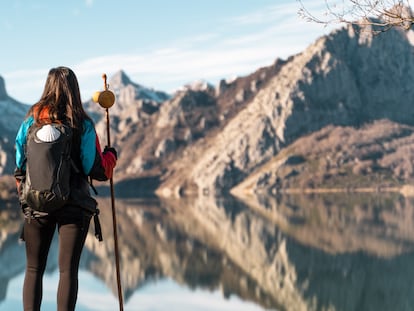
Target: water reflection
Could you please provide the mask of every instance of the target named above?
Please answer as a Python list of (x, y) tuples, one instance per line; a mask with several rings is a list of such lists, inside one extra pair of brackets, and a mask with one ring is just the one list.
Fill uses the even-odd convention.
[[(223, 297), (237, 297), (247, 305), (256, 305), (263, 309), (292, 310), (410, 310), (414, 302), (414, 271), (411, 264), (414, 258), (413, 212), (414, 200), (393, 194), (331, 194), (327, 195), (291, 196), (252, 198), (243, 202), (230, 198), (214, 198), (208, 197), (183, 200), (157, 200), (117, 199), (117, 207), (119, 243), (121, 251), (121, 274), (126, 303), (132, 301), (134, 296), (148, 288), (149, 284), (171, 280), (178, 286), (190, 289), (194, 296), (199, 289), (208, 292), (220, 291)], [(116, 279), (114, 270), (112, 228), (109, 200), (100, 200), (104, 242), (100, 243), (93, 237), (93, 225), (82, 259), (82, 269), (88, 271), (106, 285), (116, 300)], [(0, 255), (1, 272), (0, 299), (0, 311), (7, 292), (9, 281), (24, 272), (24, 250), (17, 242), (19, 231), (19, 219), (10, 209), (2, 212)], [(49, 269), (56, 271), (56, 262), (51, 261)], [(56, 243), (51, 249), (56, 253)]]

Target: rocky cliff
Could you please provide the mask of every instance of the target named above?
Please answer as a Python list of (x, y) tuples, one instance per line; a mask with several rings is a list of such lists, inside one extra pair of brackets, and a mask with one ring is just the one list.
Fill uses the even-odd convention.
[(180, 195), (188, 191), (200, 193), (216, 193), (228, 190), (246, 178), (253, 170), (269, 161), (274, 156), (301, 136), (311, 133), (329, 125), (348, 125), (357, 127), (375, 120), (384, 118), (400, 123), (413, 124), (414, 116), (410, 99), (414, 94), (414, 90), (411, 86), (414, 76), (414, 54), (405, 34), (395, 29), (377, 36), (350, 27), (337, 30), (328, 36), (322, 37), (303, 52), (289, 59), (248, 102), (220, 131), (206, 138), (202, 146), (187, 150), (188, 155), (170, 164), (171, 173), (158, 190), (159, 195)]
[(241, 197), (257, 194), (267, 194), (274, 195), (280, 192), (356, 191), (364, 191), (399, 190), (403, 185), (414, 183), (414, 175), (414, 127), (393, 122), (385, 119), (370, 123), (358, 128), (351, 127), (327, 126), (320, 130), (299, 139), (281, 151), (264, 165), (260, 167), (230, 191), (235, 195)]

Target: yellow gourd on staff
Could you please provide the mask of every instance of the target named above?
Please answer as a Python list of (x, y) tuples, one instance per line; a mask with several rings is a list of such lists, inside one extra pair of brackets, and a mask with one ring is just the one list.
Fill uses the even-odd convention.
[(103, 91), (98, 91), (93, 94), (92, 98), (94, 102), (99, 103), (100, 106), (104, 108), (109, 108), (114, 105), (115, 100), (115, 96), (113, 92), (109, 90), (108, 91), (108, 86), (106, 82), (106, 76), (104, 73), (103, 77), (105, 90)]

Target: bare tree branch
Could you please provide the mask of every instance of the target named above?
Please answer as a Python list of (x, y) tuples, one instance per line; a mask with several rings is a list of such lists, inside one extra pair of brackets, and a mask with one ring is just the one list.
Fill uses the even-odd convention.
[(408, 30), (414, 25), (414, 17), (410, 5), (410, 0), (320, 0), (325, 2), (326, 11), (319, 16), (307, 9), (304, 3), (306, 0), (297, 0), (301, 6), (297, 14), (305, 20), (309, 22), (314, 22), (326, 25), (337, 23), (338, 24), (346, 24), (364, 26), (377, 26), (382, 29), (377, 31), (385, 31), (393, 27), (397, 27)]

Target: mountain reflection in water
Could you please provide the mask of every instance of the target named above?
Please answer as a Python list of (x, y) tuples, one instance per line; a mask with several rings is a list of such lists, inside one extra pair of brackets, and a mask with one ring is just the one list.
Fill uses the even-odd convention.
[[(394, 194), (326, 194), (318, 195), (251, 198), (243, 203), (229, 197), (206, 197), (181, 200), (158, 200), (116, 199), (119, 242), (121, 253), (121, 275), (126, 305), (134, 294), (142, 291), (155, 281), (170, 280), (194, 293), (200, 290), (211, 292), (219, 290), (224, 298), (237, 297), (247, 305), (261, 309), (282, 310), (410, 310), (414, 302), (414, 271), (412, 264), (414, 257), (413, 212), (414, 200)], [(116, 300), (116, 283), (113, 252), (112, 221), (108, 199), (99, 201), (104, 240), (101, 244), (93, 236), (93, 223), (82, 258), (81, 269), (86, 270), (103, 282)], [(8, 268), (0, 272), (0, 311), (7, 302), (9, 282), (24, 272), (24, 249), (18, 242), (20, 218), (6, 216), (12, 211), (6, 209), (1, 212), (0, 266)], [(49, 271), (57, 271), (56, 242), (51, 249), (52, 255), (49, 265)]]

